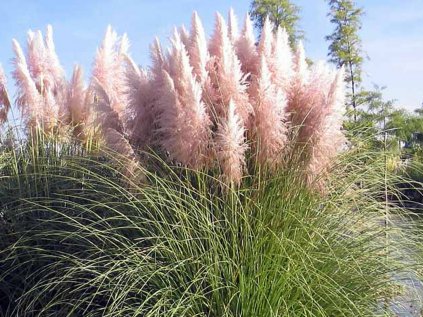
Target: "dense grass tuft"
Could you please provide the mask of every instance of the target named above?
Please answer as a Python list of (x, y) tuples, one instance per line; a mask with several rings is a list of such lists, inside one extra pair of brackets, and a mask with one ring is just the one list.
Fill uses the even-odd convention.
[(324, 193), (314, 191), (304, 184), (301, 172), (288, 168), (269, 178), (262, 173), (249, 177), (239, 189), (229, 188), (212, 176), (178, 167), (170, 167), (154, 156), (149, 156), (148, 163), (154, 166), (154, 174), (139, 167), (137, 172), (143, 179), (122, 174), (117, 162), (124, 166), (129, 162), (105, 154), (88, 156), (71, 146), (63, 147), (53, 142), (40, 147), (36, 154), (33, 146), (23, 146), (18, 150), (6, 152), (1, 157), (0, 201), (2, 210), (0, 244), (0, 298), (1, 316), (284, 316), (368, 316), (382, 314), (395, 283), (389, 277), (403, 266), (396, 255), (397, 248), (409, 242), (400, 234), (395, 241), (387, 238), (390, 233), (386, 211), (387, 206), (380, 197), (390, 184), (381, 176), (384, 170), (383, 159), (368, 154), (350, 153), (333, 170)]

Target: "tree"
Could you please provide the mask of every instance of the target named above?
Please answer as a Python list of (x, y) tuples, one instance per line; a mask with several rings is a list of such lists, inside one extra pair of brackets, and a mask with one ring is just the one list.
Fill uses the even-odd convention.
[(335, 26), (334, 32), (325, 38), (330, 41), (329, 50), (329, 61), (340, 67), (345, 67), (346, 75), (345, 79), (351, 91), (349, 95), (350, 103), (353, 109), (354, 121), (357, 122), (357, 92), (361, 83), (361, 77), (363, 58), (363, 53), (361, 45), (361, 40), (357, 32), (361, 29), (361, 17), (364, 13), (363, 9), (356, 7), (354, 0), (328, 0), (330, 11), (328, 15)]
[(251, 5), (250, 12), (249, 11), (251, 17), (255, 22), (256, 27), (260, 32), (262, 29), (267, 16), (273, 23), (276, 30), (279, 26), (284, 28), (288, 34), (291, 47), (296, 47), (296, 43), (304, 37), (303, 32), (298, 26), (300, 8), (288, 0), (254, 0)]

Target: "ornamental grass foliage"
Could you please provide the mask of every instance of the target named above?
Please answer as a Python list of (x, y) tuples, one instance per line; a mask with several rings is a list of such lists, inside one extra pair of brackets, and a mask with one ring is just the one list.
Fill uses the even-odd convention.
[[(345, 142), (342, 126), (344, 102), (344, 69), (334, 71), (323, 63), (308, 65), (302, 43), (292, 52), (287, 33), (266, 20), (259, 41), (255, 37), (251, 21), (247, 16), (241, 29), (231, 9), (227, 23), (220, 14), (216, 15), (214, 30), (208, 40), (198, 14), (193, 13), (189, 32), (185, 27), (175, 28), (170, 38), (170, 48), (164, 49), (157, 38), (151, 44), (151, 66), (142, 69), (130, 57), (128, 36), (120, 36), (109, 26), (97, 51), (87, 84), (81, 66), (75, 65), (71, 78), (67, 79), (56, 53), (50, 25), (44, 37), (40, 31), (29, 31), (25, 52), (17, 41), (12, 41), (15, 54), (13, 77), (17, 87), (15, 103), (20, 111), (24, 133), (11, 127), (0, 145), (0, 316), (213, 316), (217, 317), (330, 316), (377, 316), (388, 313), (394, 282), (389, 276), (408, 267), (398, 250), (416, 242), (413, 230), (403, 234), (395, 230), (392, 239), (386, 210), (396, 208), (379, 198), (390, 191), (396, 180), (387, 173), (385, 157), (356, 149), (340, 152)], [(0, 71), (0, 122), (5, 123), (11, 104), (4, 74)]]

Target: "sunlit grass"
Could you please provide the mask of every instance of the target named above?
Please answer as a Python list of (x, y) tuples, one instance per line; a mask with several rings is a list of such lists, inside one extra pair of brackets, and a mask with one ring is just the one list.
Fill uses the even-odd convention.
[(396, 289), (389, 276), (408, 265), (398, 257), (397, 251), (416, 241), (412, 231), (404, 233), (389, 226), (389, 216), (394, 208), (383, 201), (384, 189), (393, 194), (395, 179), (383, 177), (385, 169), (383, 156), (358, 151), (344, 155), (325, 181), (327, 187), (323, 193), (304, 184), (302, 174), (293, 165), (272, 176), (256, 175), (246, 178), (239, 189), (229, 188), (211, 175), (169, 166), (153, 155), (144, 154), (148, 168), (139, 167), (132, 176), (121, 171), (129, 163), (125, 158), (103, 152), (87, 155), (76, 146), (66, 146), (47, 139), (50, 145), (26, 146), (4, 153), (1, 158), (0, 198), (3, 215), (1, 219), (0, 288), (1, 313), (5, 316), (268, 316), (370, 316), (380, 314)]

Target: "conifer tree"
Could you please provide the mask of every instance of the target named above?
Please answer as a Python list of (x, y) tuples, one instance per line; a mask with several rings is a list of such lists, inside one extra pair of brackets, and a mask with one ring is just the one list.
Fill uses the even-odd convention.
[(362, 80), (361, 76), (363, 59), (363, 54), (360, 37), (358, 33), (361, 28), (361, 18), (364, 12), (362, 8), (358, 8), (354, 0), (328, 0), (330, 10), (328, 14), (330, 20), (335, 26), (334, 32), (325, 38), (330, 42), (328, 55), (329, 61), (340, 67), (345, 67), (345, 79), (350, 89), (350, 94), (348, 94), (349, 104), (352, 106), (354, 115), (354, 122), (357, 122), (358, 91)]
[(279, 26), (285, 29), (289, 36), (289, 41), (292, 48), (295, 48), (297, 42), (304, 38), (303, 31), (299, 29), (298, 24), (300, 18), (299, 14), (300, 8), (289, 0), (254, 0), (251, 5), (250, 12), (250, 17), (254, 20), (256, 28), (261, 32), (267, 17), (273, 23), (275, 33)]

